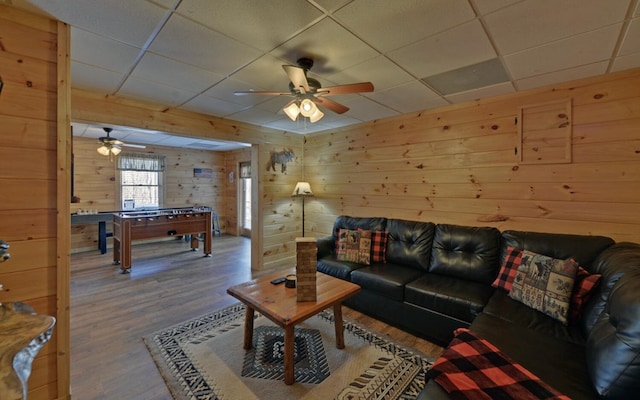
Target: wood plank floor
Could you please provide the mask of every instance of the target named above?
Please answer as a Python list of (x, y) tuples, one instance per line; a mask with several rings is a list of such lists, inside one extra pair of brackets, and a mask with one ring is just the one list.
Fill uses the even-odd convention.
[[(225, 235), (213, 239), (213, 257), (203, 257), (201, 252), (191, 252), (187, 243), (179, 240), (159, 243), (134, 245), (132, 251), (133, 266), (131, 274), (119, 275), (119, 267), (111, 264), (112, 252), (102, 255), (97, 251), (73, 254), (71, 258), (71, 390), (73, 399), (92, 400), (104, 399), (171, 400), (171, 396), (156, 368), (141, 338), (146, 334), (235, 303), (235, 299), (225, 292), (228, 287), (248, 280), (260, 274), (250, 269), (250, 239)], [(442, 348), (345, 307), (343, 316), (436, 358), (441, 353)]]

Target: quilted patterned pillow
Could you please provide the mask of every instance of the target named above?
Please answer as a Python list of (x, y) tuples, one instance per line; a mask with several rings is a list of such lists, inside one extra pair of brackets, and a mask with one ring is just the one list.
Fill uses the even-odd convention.
[[(386, 263), (386, 245), (387, 243), (388, 231), (371, 231), (371, 262), (378, 263)], [(362, 231), (364, 230), (358, 227), (358, 231)]]
[(578, 322), (582, 315), (583, 308), (591, 296), (600, 281), (601, 275), (599, 274), (592, 274), (582, 267), (580, 265), (577, 272), (571, 299), (568, 319), (570, 324), (574, 324)]
[(498, 275), (492, 284), (493, 287), (503, 289), (507, 291), (511, 291), (512, 284), (516, 274), (518, 266), (521, 264), (522, 258), (523, 250), (517, 249), (511, 246), (508, 246), (505, 258)]
[(340, 229), (338, 236), (338, 245), (337, 260), (348, 261), (366, 265), (370, 265), (371, 255), (371, 231), (367, 230), (356, 230)]
[(573, 259), (561, 260), (524, 250), (522, 256), (522, 262), (518, 269), (508, 296), (565, 324), (568, 324), (568, 316), (571, 298), (578, 265)]

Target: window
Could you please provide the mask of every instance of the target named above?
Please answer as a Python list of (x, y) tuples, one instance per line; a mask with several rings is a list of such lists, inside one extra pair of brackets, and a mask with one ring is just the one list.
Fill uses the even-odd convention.
[(165, 157), (161, 156), (144, 154), (130, 153), (123, 153), (118, 156), (118, 169), (120, 172), (120, 195), (121, 209), (131, 209), (131, 203), (135, 209), (158, 208), (162, 207), (162, 180), (165, 167)]

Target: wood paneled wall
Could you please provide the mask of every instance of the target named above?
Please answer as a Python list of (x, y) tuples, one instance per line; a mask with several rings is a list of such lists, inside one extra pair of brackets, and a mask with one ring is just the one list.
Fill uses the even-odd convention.
[[(317, 197), (307, 203), (307, 224), (316, 237), (330, 234), (335, 216), (343, 214), (358, 216), (378, 216), (474, 226), (495, 226), (502, 230), (508, 229), (610, 236), (618, 241), (640, 241), (640, 92), (640, 68), (610, 75), (561, 84), (539, 89), (380, 120), (333, 132), (311, 135), (305, 146), (305, 173)], [(519, 163), (517, 118), (520, 107), (561, 100), (572, 100), (571, 163), (533, 165)]]
[(69, 28), (64, 24), (17, 10), (0, 4), (0, 73), (4, 82), (4, 88), (0, 96), (0, 134), (3, 144), (0, 149), (0, 238), (8, 242), (12, 259), (0, 265), (0, 284), (4, 284), (4, 291), (0, 292), (0, 302), (20, 301), (29, 304), (38, 312), (56, 317), (57, 321), (52, 338), (37, 355), (28, 384), (30, 400), (67, 399), (69, 395), (68, 300), (68, 286), (63, 276), (68, 274), (68, 240), (57, 235), (69, 228), (57, 218), (69, 212), (69, 194), (62, 190), (67, 180), (58, 178), (67, 174), (68, 125), (58, 123), (68, 120), (68, 58)]
[[(203, 150), (148, 145), (145, 149), (126, 149), (123, 151), (162, 155), (166, 157), (166, 170), (164, 174), (163, 189), (164, 207), (208, 206), (220, 215), (220, 220), (224, 221), (227, 202), (235, 202), (235, 196), (228, 197), (225, 176), (226, 152), (215, 152)], [(115, 161), (111, 162), (108, 157), (97, 154), (97, 140), (78, 137), (74, 139), (74, 195), (80, 198), (79, 202), (71, 204), (71, 212), (83, 210), (111, 211), (121, 209), (118, 194), (118, 174)], [(71, 226), (71, 252), (97, 249), (97, 224), (79, 224)], [(193, 168), (208, 168), (212, 170), (212, 177), (193, 177)], [(107, 223), (107, 232), (112, 232), (111, 224)], [(112, 247), (112, 240), (108, 238), (108, 245)], [(223, 233), (225, 228), (223, 223)]]

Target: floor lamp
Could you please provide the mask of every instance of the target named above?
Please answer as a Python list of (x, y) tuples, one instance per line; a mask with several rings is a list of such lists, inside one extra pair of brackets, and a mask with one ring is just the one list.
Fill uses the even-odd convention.
[(305, 237), (305, 231), (304, 227), (305, 217), (304, 205), (305, 197), (313, 197), (314, 195), (312, 191), (308, 182), (297, 182), (297, 183), (291, 197), (301, 197), (302, 205), (302, 236)]

